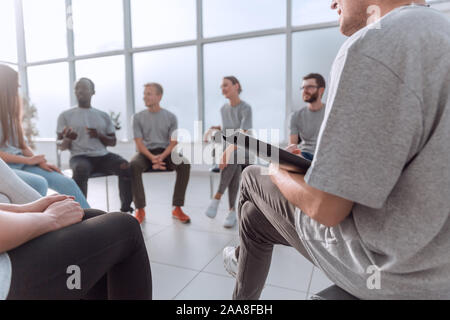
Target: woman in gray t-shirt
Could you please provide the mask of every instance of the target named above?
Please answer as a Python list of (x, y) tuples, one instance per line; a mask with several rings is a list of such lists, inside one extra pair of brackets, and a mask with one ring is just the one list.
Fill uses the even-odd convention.
[[(230, 101), (221, 108), (222, 126), (214, 126), (208, 131), (207, 136), (214, 130), (222, 131), (221, 133), (228, 136), (239, 130), (246, 132), (252, 128), (252, 110), (250, 105), (240, 99), (240, 94), (242, 90), (241, 84), (236, 77), (228, 76), (223, 79), (222, 87), (222, 94)], [(224, 150), (220, 166), (221, 174), (219, 188), (214, 198), (206, 211), (206, 215), (211, 218), (215, 218), (217, 214), (219, 204), (222, 197), (228, 187), (229, 205), (230, 210), (225, 220), (224, 225), (225, 228), (232, 228), (236, 223), (236, 214), (235, 205), (237, 197), (242, 169), (242, 165), (236, 156), (237, 153), (234, 146), (230, 146)], [(230, 159), (234, 160), (229, 165)]]

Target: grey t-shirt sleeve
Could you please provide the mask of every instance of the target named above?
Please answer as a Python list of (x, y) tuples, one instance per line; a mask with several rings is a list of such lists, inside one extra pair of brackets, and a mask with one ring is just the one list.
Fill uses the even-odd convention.
[(178, 129), (178, 121), (176, 116), (172, 114), (170, 117), (169, 130), (169, 135), (170, 139), (174, 139), (175, 140), (178, 138), (176, 132)]
[(64, 115), (63, 113), (59, 115), (57, 122), (57, 128), (56, 133), (61, 135), (64, 129), (67, 125), (67, 123)]
[(137, 114), (133, 116), (133, 120), (132, 122), (134, 139), (143, 138), (144, 138), (144, 135), (142, 126), (140, 125), (139, 118), (139, 114)]
[(243, 130), (247, 131), (251, 129), (252, 129), (253, 124), (252, 123), (252, 110), (250, 106), (248, 104), (242, 111), (241, 117), (242, 116), (241, 120), (240, 129)]
[(298, 122), (297, 113), (293, 113), (290, 118), (290, 135), (299, 135), (300, 131), (299, 132)]
[(312, 165), (305, 178), (306, 182), (311, 186), (326, 192), (372, 208), (381, 208), (397, 182), (399, 177), (420, 143), (422, 129), (422, 111), (420, 102), (416, 95), (387, 67), (383, 63), (361, 54), (349, 54), (341, 70), (337, 70), (338, 76), (332, 76), (333, 79), (340, 79), (338, 83), (332, 84), (325, 120), (320, 132), (317, 151)]

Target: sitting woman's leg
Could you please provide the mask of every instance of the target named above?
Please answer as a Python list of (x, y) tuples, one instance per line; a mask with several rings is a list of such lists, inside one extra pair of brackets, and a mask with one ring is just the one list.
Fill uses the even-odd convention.
[(231, 179), (228, 186), (228, 191), (229, 209), (232, 210), (236, 208), (236, 202), (239, 190), (240, 181), (242, 169), (241, 170), (241, 165), (234, 165), (237, 166), (237, 167), (232, 178)]
[[(120, 213), (103, 214), (99, 211), (87, 210), (85, 218), (82, 222), (60, 230), (46, 234), (8, 252), (12, 266), (12, 279), (8, 299), (119, 299), (131, 299), (136, 300), (152, 298), (152, 287), (151, 270), (146, 248), (140, 227), (136, 219), (129, 215)], [(71, 286), (77, 282), (71, 281), (79, 275), (79, 288)]]
[(217, 214), (220, 201), (222, 197), (225, 192), (229, 187), (231, 182), (232, 182), (233, 178), (238, 170), (241, 171), (241, 166), (237, 164), (228, 164), (221, 172), (220, 177), (220, 181), (217, 193), (207, 209), (205, 214), (210, 218), (215, 218)]
[(82, 208), (86, 209), (90, 208), (85, 197), (80, 189), (73, 179), (67, 177), (62, 174), (55, 172), (49, 172), (44, 170), (37, 166), (26, 166), (23, 170), (40, 176), (46, 179), (50, 188), (61, 194), (67, 195), (74, 196), (76, 201), (80, 204)]
[(46, 196), (47, 194), (48, 188), (48, 184), (47, 180), (43, 177), (39, 175), (21, 170), (13, 169), (13, 170), (17, 175), (20, 178), (28, 185), (35, 190), (42, 196)]
[(225, 169), (221, 171), (220, 181), (219, 185), (218, 192), (219, 193), (223, 195), (230, 185), (236, 173), (236, 171), (241, 170), (241, 166), (237, 164), (229, 164)]

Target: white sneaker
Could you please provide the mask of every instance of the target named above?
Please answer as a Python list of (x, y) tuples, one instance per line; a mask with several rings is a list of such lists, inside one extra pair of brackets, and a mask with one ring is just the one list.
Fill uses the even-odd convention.
[(224, 266), (226, 270), (229, 274), (235, 278), (236, 278), (238, 267), (238, 262), (235, 253), (237, 248), (233, 247), (225, 247), (223, 251), (223, 260)]
[(211, 219), (215, 218), (217, 214), (220, 201), (221, 200), (213, 199), (210, 204), (205, 213), (207, 217), (211, 218)]
[(237, 221), (236, 212), (237, 211), (233, 210), (229, 212), (224, 222), (223, 226), (226, 228), (233, 228), (235, 225)]

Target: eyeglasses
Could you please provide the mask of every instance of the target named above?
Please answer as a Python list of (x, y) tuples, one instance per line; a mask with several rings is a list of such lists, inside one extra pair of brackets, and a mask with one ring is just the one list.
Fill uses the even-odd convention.
[(313, 89), (317, 89), (320, 87), (316, 86), (308, 85), (310, 86), (305, 86), (300, 88), (301, 91), (307, 90), (305, 91), (311, 91)]

